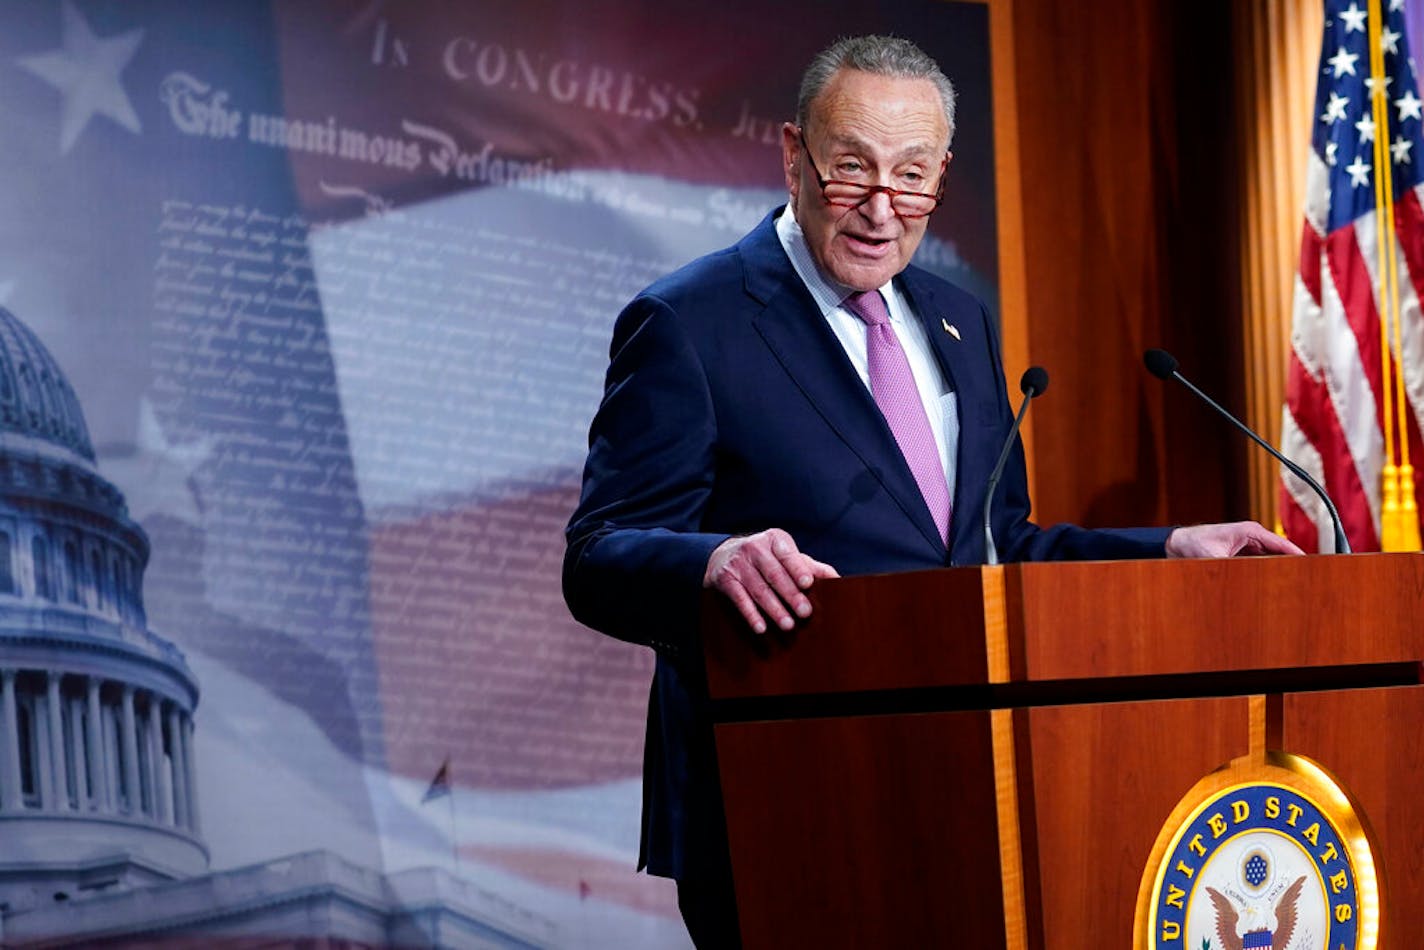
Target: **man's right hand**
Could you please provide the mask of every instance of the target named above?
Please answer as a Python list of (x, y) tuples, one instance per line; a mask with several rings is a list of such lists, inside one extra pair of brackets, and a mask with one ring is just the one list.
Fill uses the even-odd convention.
[(759, 634), (766, 632), (768, 619), (784, 630), (791, 630), (796, 622), (794, 617), (805, 618), (811, 614), (811, 604), (803, 593), (818, 578), (840, 577), (835, 568), (801, 553), (788, 533), (780, 529), (769, 529), (752, 535), (730, 538), (714, 549), (709, 559), (703, 582), (705, 588), (718, 590), (730, 599), (752, 629)]

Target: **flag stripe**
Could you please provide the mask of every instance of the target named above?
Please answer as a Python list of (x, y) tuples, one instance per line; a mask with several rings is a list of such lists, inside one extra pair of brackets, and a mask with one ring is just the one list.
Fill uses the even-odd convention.
[[(1304, 372), (1293, 358), (1289, 380), (1298, 399), (1293, 400), (1287, 415), (1300, 439), (1298, 443), (1283, 439), (1284, 453), (1319, 481), (1335, 502), (1352, 548), (1370, 550), (1378, 548), (1378, 531), (1375, 511), (1371, 507), (1354, 458), (1351, 454), (1325, 385)], [(1288, 491), (1302, 510), (1319, 519), (1310, 534), (1322, 538), (1318, 550), (1333, 551), (1333, 528), (1323, 505), (1308, 486), (1288, 476), (1286, 483)], [(1306, 535), (1290, 533), (1295, 541)]]
[(1340, 368), (1343, 379), (1357, 378), (1360, 373), (1368, 384), (1368, 390), (1359, 389), (1349, 395), (1355, 399), (1342, 416), (1356, 446), (1366, 437), (1364, 429), (1370, 426), (1379, 427), (1382, 416), (1379, 404), (1382, 375), (1379, 318), (1375, 295), (1378, 284), (1376, 261), (1378, 250), (1375, 214), (1368, 214), (1356, 220), (1354, 227), (1340, 229), (1326, 237), (1327, 285), (1323, 306), (1341, 316), (1353, 337), (1353, 353), (1348, 346), (1332, 351), (1332, 365)]
[[(1307, 555), (1331, 550), (1330, 537), (1320, 537), (1320, 518), (1324, 518), (1324, 505), (1306, 485), (1283, 470), (1280, 497), (1280, 525), (1289, 537), (1293, 537)], [(1314, 455), (1314, 449), (1303, 437), (1287, 409), (1282, 425), (1282, 449), (1307, 471), (1320, 468), (1320, 458)], [(1300, 497), (1300, 493), (1306, 493), (1308, 497)]]
[(1395, 209), (1395, 221), (1400, 253), (1400, 302), (1402, 337), (1402, 357), (1407, 398), (1411, 404), (1411, 420), (1416, 424), (1424, 408), (1424, 324), (1417, 287), (1420, 280), (1424, 278), (1424, 203), (1420, 202), (1423, 184), (1407, 191)]

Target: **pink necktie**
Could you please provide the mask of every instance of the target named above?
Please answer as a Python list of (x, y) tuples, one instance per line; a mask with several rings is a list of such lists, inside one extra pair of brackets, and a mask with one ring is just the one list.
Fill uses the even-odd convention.
[(947, 543), (951, 506), (945, 474), (937, 445), (907, 358), (890, 324), (887, 307), (878, 289), (850, 295), (842, 305), (867, 325), (867, 354), (871, 391), (906, 460), (943, 540)]

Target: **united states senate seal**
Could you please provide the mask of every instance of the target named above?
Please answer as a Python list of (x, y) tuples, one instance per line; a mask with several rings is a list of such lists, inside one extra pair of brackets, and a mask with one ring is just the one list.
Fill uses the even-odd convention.
[(1367, 826), (1354, 801), (1329, 772), (1307, 758), (1279, 752), (1239, 759), (1203, 778), (1180, 802), (1160, 833), (1139, 888), (1134, 944), (1140, 950), (1374, 950), (1379, 940), (1380, 888)]

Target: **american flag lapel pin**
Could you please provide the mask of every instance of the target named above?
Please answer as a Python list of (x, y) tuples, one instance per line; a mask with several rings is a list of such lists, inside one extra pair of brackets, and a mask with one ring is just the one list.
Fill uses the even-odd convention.
[(957, 341), (961, 339), (960, 333), (956, 326), (950, 324), (946, 319), (942, 317), (942, 326), (945, 332), (954, 337)]

